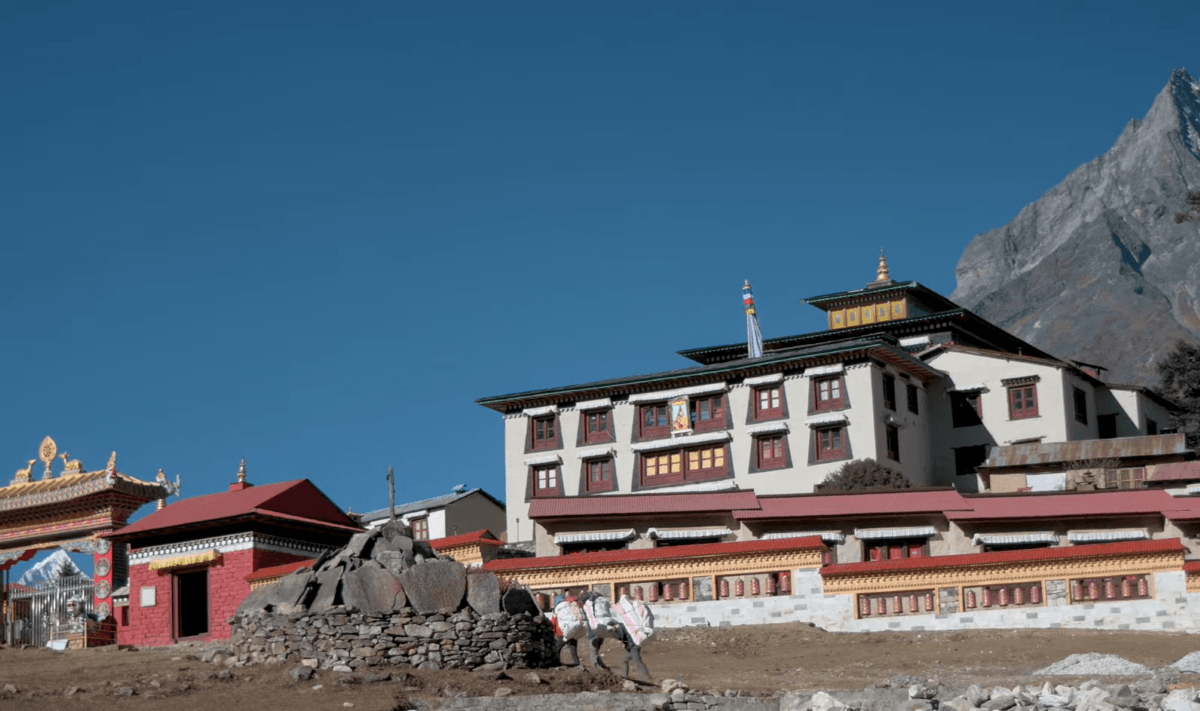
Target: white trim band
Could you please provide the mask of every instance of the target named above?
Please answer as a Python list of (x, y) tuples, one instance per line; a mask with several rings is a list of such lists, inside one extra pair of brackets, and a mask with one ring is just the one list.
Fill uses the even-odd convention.
[(556, 413), (558, 409), (557, 405), (551, 405), (547, 406), (534, 408), (527, 408), (522, 410), (522, 415), (530, 417), (536, 417)]
[(843, 413), (833, 413), (810, 417), (805, 420), (805, 425), (812, 427), (817, 426), (835, 424), (843, 424), (848, 423), (848, 417)]
[(937, 532), (934, 526), (924, 526), (922, 527), (896, 528), (856, 528), (854, 535), (861, 540), (928, 537), (935, 536)]
[(1120, 529), (1101, 531), (1068, 531), (1067, 538), (1071, 543), (1085, 543), (1103, 541), (1124, 541), (1147, 540), (1151, 538), (1147, 529), (1141, 529)]
[(841, 544), (845, 542), (845, 534), (835, 531), (816, 531), (812, 532), (775, 532), (769, 533), (762, 537), (762, 540), (775, 540), (791, 538), (819, 536), (825, 542), (829, 542)]
[(647, 537), (662, 540), (674, 540), (704, 538), (723, 537), (731, 534), (731, 530), (726, 527), (707, 529), (694, 530), (680, 529), (660, 529), (652, 527), (647, 530)]
[(1188, 496), (1193, 496), (1200, 495), (1200, 483), (1195, 484), (1189, 484), (1186, 488), (1186, 492)]
[(748, 386), (754, 386), (778, 383), (782, 382), (784, 378), (782, 373), (777, 373), (768, 375), (749, 377), (744, 379), (743, 383)]
[(615, 450), (611, 447), (597, 447), (588, 449), (581, 450), (576, 453), (576, 457), (579, 459), (591, 459), (611, 456), (615, 456)]
[(732, 437), (728, 431), (714, 432), (688, 435), (665, 439), (634, 443), (630, 449), (635, 452), (652, 451), (678, 448), (698, 444), (721, 442), (727, 442)]
[(561, 545), (566, 543), (612, 541), (632, 540), (638, 537), (635, 529), (631, 528), (626, 531), (610, 531), (572, 534), (560, 534), (554, 536), (554, 545)]
[(556, 454), (547, 454), (543, 455), (538, 455), (524, 458), (524, 464), (527, 466), (534, 466), (546, 464), (561, 464), (562, 462), (560, 455)]
[(845, 373), (845, 368), (844, 364), (839, 363), (833, 365), (821, 366), (805, 369), (804, 375), (809, 377), (840, 374)]
[(982, 383), (973, 383), (970, 384), (948, 388), (946, 392), (973, 392), (988, 391), (988, 387)]
[(147, 547), (130, 552), (128, 560), (129, 565), (145, 564), (155, 560), (204, 551), (215, 550), (222, 554), (246, 550), (258, 550), (305, 555), (315, 557), (321, 553), (334, 547), (321, 545), (257, 533), (248, 532), (163, 545)]
[(601, 409), (608, 408), (612, 406), (611, 398), (601, 398), (576, 403), (575, 409), (581, 411)]
[(781, 432), (789, 432), (789, 424), (785, 421), (773, 421), (750, 426), (746, 428), (746, 433), (752, 436), (762, 434)]
[(908, 347), (926, 345), (931, 345), (931, 337), (927, 336), (920, 336), (904, 338), (899, 339), (898, 345), (902, 347)]
[(614, 495), (637, 495), (679, 493), (691, 493), (733, 490), (738, 490), (737, 482), (732, 479), (721, 480), (650, 488), (637, 491), (625, 492), (616, 491), (599, 494), (599, 496)]
[(1058, 535), (1052, 532), (1031, 532), (1027, 533), (1001, 534), (974, 534), (973, 539), (974, 544), (990, 545), (997, 546), (1047, 543), (1055, 546), (1059, 541)]
[(689, 387), (672, 390), (633, 394), (628, 397), (628, 403), (655, 402), (674, 399), (675, 397), (725, 392), (728, 388), (725, 382), (716, 383)]

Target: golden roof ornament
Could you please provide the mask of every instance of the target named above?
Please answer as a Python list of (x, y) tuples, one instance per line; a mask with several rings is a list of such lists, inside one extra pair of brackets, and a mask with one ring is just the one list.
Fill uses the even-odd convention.
[(877, 270), (877, 276), (875, 280), (867, 285), (869, 286), (882, 286), (895, 283), (890, 277), (889, 270), (883, 248), (881, 247)]
[(27, 461), (27, 466), (23, 469), (16, 470), (15, 476), (12, 483), (23, 483), (31, 481), (31, 473), (34, 463), (38, 460), (32, 459)]
[(116, 462), (117, 454), (113, 450), (107, 463), (105, 471), (110, 475), (116, 474)]
[(83, 473), (83, 467), (80, 460), (78, 459), (71, 460), (68, 453), (64, 452), (58, 456), (64, 461), (64, 466), (63, 475), (76, 474)]
[(245, 484), (246, 482), (247, 475), (246, 471), (245, 458), (243, 457), (240, 462), (239, 469), (237, 475), (237, 483), (241, 484)]
[(51, 464), (57, 456), (57, 445), (51, 437), (46, 436), (39, 447), (39, 458), (45, 465), (45, 467), (42, 479), (48, 479), (52, 478)]

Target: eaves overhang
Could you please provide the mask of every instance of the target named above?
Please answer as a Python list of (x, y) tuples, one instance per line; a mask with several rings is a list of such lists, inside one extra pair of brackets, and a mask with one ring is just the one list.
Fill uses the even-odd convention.
[(476, 400), (478, 404), (501, 413), (507, 413), (526, 408), (575, 400), (626, 396), (637, 393), (726, 380), (732, 375), (741, 378), (785, 371), (799, 366), (808, 367), (861, 358), (871, 358), (894, 364), (927, 383), (943, 376), (942, 372), (900, 349), (890, 336), (864, 339), (849, 339), (828, 345), (768, 353), (761, 357), (721, 363), (680, 370), (483, 398)]

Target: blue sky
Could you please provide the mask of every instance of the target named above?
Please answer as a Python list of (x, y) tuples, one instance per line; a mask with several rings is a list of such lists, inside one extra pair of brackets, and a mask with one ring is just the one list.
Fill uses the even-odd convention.
[(89, 468), (100, 468), (115, 449), (121, 471), (140, 477), (182, 474), (185, 496), (216, 492), (232, 481), (242, 455), (255, 483), (309, 477), (340, 505), (358, 511), (386, 506), (385, 471), (395, 466), (402, 501), (439, 494), (462, 482), (503, 496), (501, 417), (472, 403), (478, 397), (679, 367), (678, 349), (744, 340), (740, 285), (752, 280), (766, 338), (820, 329), (820, 312), (797, 303), (802, 297), (860, 286), (873, 277), (878, 249), (885, 246), (894, 276), (952, 292), (955, 262), (973, 235), (1004, 224), (1073, 169), (1108, 149), (1129, 119), (1142, 117), (1174, 68), (1195, 63), (1192, 4), (1040, 3), (861, 3), (838, 8), (798, 3), (454, 3), (9, 3), (0, 8), (0, 193), (1, 323), (8, 339), (0, 359), (0, 447), (12, 471), (25, 464), (47, 433)]

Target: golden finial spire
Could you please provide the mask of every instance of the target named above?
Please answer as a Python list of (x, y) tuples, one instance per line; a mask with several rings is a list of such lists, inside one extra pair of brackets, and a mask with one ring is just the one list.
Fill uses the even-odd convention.
[(239, 469), (237, 475), (237, 481), (240, 485), (246, 483), (246, 479), (247, 475), (246, 471), (245, 458), (243, 457), (240, 462)]
[(890, 277), (889, 270), (883, 248), (881, 247), (877, 270), (877, 276), (875, 280), (869, 284), (869, 286), (884, 285), (894, 283)]

